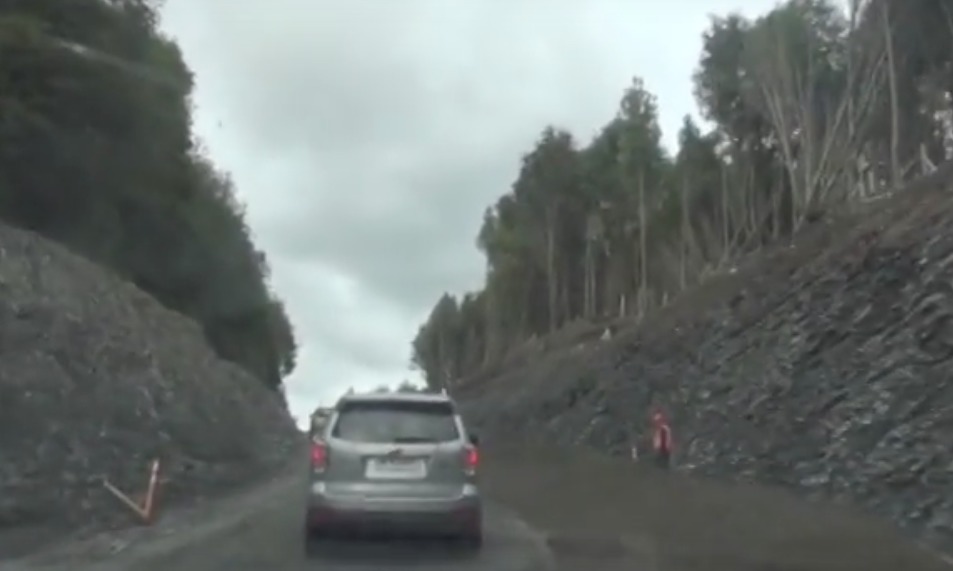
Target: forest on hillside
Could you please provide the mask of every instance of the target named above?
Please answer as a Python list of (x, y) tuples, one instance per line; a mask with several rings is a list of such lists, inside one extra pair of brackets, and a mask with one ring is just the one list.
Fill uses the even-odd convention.
[(0, 0), (0, 219), (52, 239), (108, 267), (156, 297), (161, 303), (198, 321), (216, 351), (276, 389), (295, 366), (296, 344), (293, 329), (284, 307), (269, 286), (269, 268), (264, 254), (256, 249), (229, 176), (214, 166), (191, 131), (193, 78), (177, 45), (158, 31), (159, 0)]
[(603, 323), (622, 318), (637, 321), (645, 313), (671, 302), (683, 291), (727, 270), (739, 258), (792, 236), (830, 210), (878, 198), (953, 156), (953, 5), (947, 0), (851, 0), (846, 10), (832, 0), (790, 0), (754, 20), (733, 14), (712, 17), (693, 79), (700, 114), (714, 127), (707, 131), (686, 116), (674, 155), (663, 148), (656, 99), (636, 76), (622, 95), (618, 111), (592, 140), (584, 143), (557, 125), (544, 126), (534, 146), (521, 157), (521, 167), (509, 190), (487, 209), (476, 243), (486, 260), (485, 286), (478, 291), (440, 296), (412, 343), (412, 361), (432, 388), (447, 387), (500, 363), (525, 343), (574, 323)]

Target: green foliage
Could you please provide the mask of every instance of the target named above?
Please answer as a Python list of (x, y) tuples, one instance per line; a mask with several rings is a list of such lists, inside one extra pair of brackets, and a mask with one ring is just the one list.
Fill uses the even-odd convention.
[(192, 77), (176, 44), (156, 31), (156, 3), (145, 0), (1, 0), (0, 11), (0, 216), (7, 222), (39, 232), (107, 266), (157, 297), (162, 303), (201, 322), (214, 349), (276, 389), (295, 366), (296, 346), (293, 330), (283, 305), (269, 290), (267, 265), (263, 254), (255, 249), (230, 179), (212, 165), (192, 138), (190, 108)]
[[(412, 343), (412, 363), (423, 372), (431, 389), (442, 388), (504, 362), (522, 349), (540, 346), (534, 339), (577, 321), (600, 322), (628, 315), (635, 319), (764, 245), (790, 236), (824, 210), (883, 190), (891, 143), (896, 138), (903, 179), (918, 175), (913, 165), (924, 150), (934, 163), (944, 159), (943, 138), (951, 142), (951, 132), (936, 119), (953, 110), (953, 10), (941, 0), (869, 0), (859, 3), (856, 14), (845, 13), (831, 0), (789, 0), (754, 21), (735, 14), (714, 18), (702, 38), (702, 51), (693, 81), (701, 114), (714, 125), (708, 132), (686, 117), (673, 157), (662, 147), (656, 99), (637, 77), (623, 95), (617, 113), (587, 145), (580, 145), (569, 132), (547, 125), (532, 149), (523, 156), (521, 168), (509, 191), (487, 210), (476, 242), (487, 263), (485, 288), (458, 298), (444, 293)], [(889, 30), (896, 65), (887, 67), (885, 30)], [(897, 98), (891, 97), (887, 79), (894, 76), (899, 87)]]

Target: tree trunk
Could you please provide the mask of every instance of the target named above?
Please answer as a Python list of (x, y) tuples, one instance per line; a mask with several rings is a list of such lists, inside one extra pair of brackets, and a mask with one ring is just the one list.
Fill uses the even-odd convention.
[(688, 279), (687, 274), (688, 260), (690, 253), (690, 242), (691, 222), (689, 218), (689, 205), (688, 201), (689, 187), (689, 181), (687, 175), (683, 180), (681, 187), (680, 198), (681, 222), (681, 255), (679, 271), (679, 283), (680, 291), (685, 291), (688, 286)]
[(890, 21), (888, 2), (882, 1), (882, 14), (888, 65), (887, 71), (890, 96), (890, 116), (891, 120), (890, 143), (891, 179), (893, 190), (898, 189), (901, 184), (902, 174), (899, 156), (899, 123), (898, 92), (895, 56)]
[(644, 170), (640, 170), (639, 175), (639, 222), (640, 238), (639, 242), (640, 254), (640, 274), (638, 300), (638, 306), (637, 310), (640, 316), (643, 314), (646, 309), (648, 282), (647, 271), (648, 273), (647, 254), (647, 222), (648, 218), (646, 210), (645, 197), (645, 175)]
[(625, 282), (625, 265), (614, 248), (610, 245), (607, 250), (604, 284), (603, 310), (606, 316), (617, 316), (619, 311), (620, 303), (624, 290)]
[(559, 313), (559, 277), (557, 274), (556, 259), (557, 255), (556, 250), (556, 217), (554, 212), (550, 211), (547, 216), (547, 234), (546, 239), (547, 261), (547, 278), (548, 296), (549, 330), (554, 332), (560, 324)]
[(594, 287), (593, 280), (594, 273), (593, 260), (593, 239), (587, 239), (586, 242), (584, 258), (584, 277), (583, 308), (582, 313), (584, 318), (589, 319), (593, 316)]
[(561, 323), (565, 323), (573, 319), (574, 317), (573, 309), (571, 299), (571, 285), (572, 281), (569, 277), (572, 275), (571, 268), (564, 268), (562, 274), (565, 278), (561, 280), (562, 287), (560, 289), (560, 307)]
[(721, 194), (722, 250), (721, 263), (724, 263), (727, 259), (731, 257), (731, 251), (732, 249), (730, 231), (730, 216), (727, 165), (721, 165)]

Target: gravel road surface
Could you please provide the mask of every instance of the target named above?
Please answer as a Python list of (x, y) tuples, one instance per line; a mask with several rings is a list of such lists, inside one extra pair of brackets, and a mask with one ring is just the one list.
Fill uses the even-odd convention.
[(246, 494), (181, 513), (170, 514), (154, 528), (140, 529), (81, 542), (36, 556), (0, 566), (3, 571), (51, 571), (67, 569), (89, 571), (162, 571), (177, 570), (200, 571), (301, 571), (319, 569), (323, 571), (378, 571), (384, 567), (431, 571), (542, 571), (551, 569), (544, 538), (535, 532), (509, 509), (491, 502), (486, 507), (484, 548), (476, 555), (445, 543), (415, 540), (367, 540), (329, 541), (319, 544), (318, 555), (306, 556), (303, 544), (304, 499), (307, 486), (306, 471), (296, 469)]
[(61, 546), (27, 560), (0, 563), (3, 571), (175, 571), (300, 571), (318, 569), (325, 571), (400, 569), (435, 571), (562, 571), (585, 569), (609, 571), (952, 571), (953, 567), (941, 556), (916, 545), (885, 524), (842, 507), (819, 506), (776, 490), (695, 480), (678, 473), (662, 474), (648, 468), (579, 451), (514, 448), (486, 454), (482, 484), (491, 501), (485, 515), (486, 543), (480, 555), (470, 555), (448, 546), (423, 542), (377, 541), (326, 542), (316, 557), (305, 556), (302, 528), (306, 472), (298, 467), (253, 490), (223, 501), (167, 514), (159, 525)]

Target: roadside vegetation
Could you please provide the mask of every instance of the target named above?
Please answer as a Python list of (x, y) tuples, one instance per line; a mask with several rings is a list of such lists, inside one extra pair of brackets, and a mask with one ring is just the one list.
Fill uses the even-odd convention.
[(117, 272), (157, 298), (161, 303), (198, 321), (218, 355), (237, 363), (276, 391), (295, 365), (296, 344), (292, 326), (281, 302), (269, 287), (269, 269), (264, 253), (256, 249), (229, 176), (214, 166), (191, 131), (193, 78), (175, 42), (158, 32), (156, 0), (0, 0), (0, 219), (51, 238)]
[(683, 292), (731, 270), (740, 258), (786, 240), (831, 212), (881, 198), (951, 157), (953, 146), (953, 6), (943, 0), (852, 0), (846, 10), (830, 0), (791, 0), (753, 21), (733, 14), (713, 18), (703, 37), (703, 49), (693, 81), (701, 115), (714, 126), (708, 131), (686, 116), (674, 153), (663, 147), (656, 99), (637, 76), (622, 95), (618, 111), (591, 141), (583, 141), (556, 125), (544, 126), (535, 145), (522, 156), (521, 167), (510, 188), (487, 210), (476, 243), (487, 259), (485, 287), (462, 295), (443, 294), (413, 341), (412, 360), (432, 388), (451, 386), (475, 375), (488, 374), (558, 330), (599, 331), (617, 322), (638, 323), (648, 312), (671, 303)]

